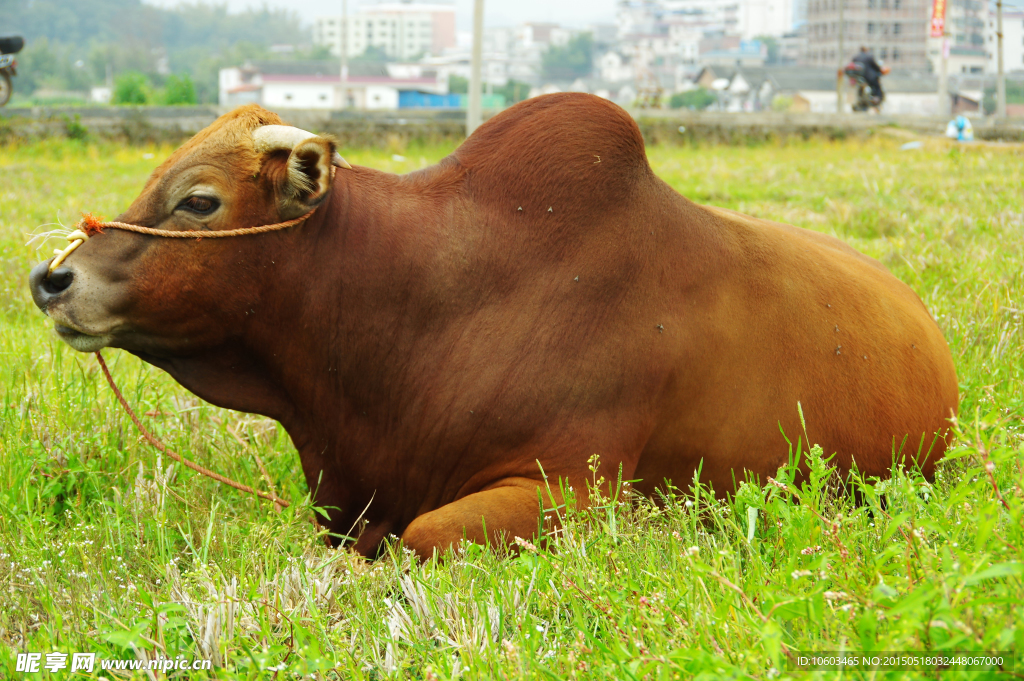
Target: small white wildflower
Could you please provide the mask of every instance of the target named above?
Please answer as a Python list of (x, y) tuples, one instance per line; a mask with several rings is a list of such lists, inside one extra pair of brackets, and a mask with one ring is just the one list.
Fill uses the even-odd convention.
[(534, 544), (518, 536), (514, 536), (514, 541), (517, 545), (526, 550), (532, 552), (536, 552), (537, 548)]

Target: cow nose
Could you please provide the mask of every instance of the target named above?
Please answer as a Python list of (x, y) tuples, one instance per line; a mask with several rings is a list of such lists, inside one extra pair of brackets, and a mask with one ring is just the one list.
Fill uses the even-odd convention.
[(58, 267), (50, 274), (49, 269), (49, 261), (44, 261), (33, 268), (30, 274), (29, 281), (30, 288), (34, 302), (41, 310), (45, 311), (50, 303), (70, 287), (74, 278), (74, 271), (67, 267)]

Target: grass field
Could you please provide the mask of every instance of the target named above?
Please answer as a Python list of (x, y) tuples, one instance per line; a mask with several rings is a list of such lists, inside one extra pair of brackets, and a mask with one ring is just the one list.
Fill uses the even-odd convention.
[[(1021, 150), (954, 146), (930, 140), (921, 151), (899, 151), (900, 139), (834, 142), (814, 141), (756, 147), (656, 148), (648, 151), (657, 173), (688, 198), (831, 233), (879, 260), (917, 291), (943, 328), (956, 362), (963, 397), (956, 444), (932, 484), (902, 471), (886, 482), (852, 480), (865, 502), (854, 507), (818, 451), (802, 452), (814, 474), (799, 489), (785, 470), (766, 488), (743, 487), (730, 503), (715, 502), (701, 488), (683, 490), (658, 506), (633, 498), (600, 499), (587, 511), (567, 510), (562, 533), (546, 551), (527, 548), (511, 559), (472, 545), (445, 562), (417, 565), (398, 549), (374, 564), (323, 546), (309, 522), (310, 504), (296, 454), (286, 434), (272, 421), (204, 405), (162, 373), (117, 350), (105, 354), (128, 398), (171, 447), (232, 478), (264, 487), (254, 453), (262, 459), (278, 492), (298, 503), (282, 512), (163, 460), (142, 441), (105, 386), (93, 356), (78, 354), (57, 340), (30, 298), (25, 282), (30, 266), (50, 253), (27, 249), (25, 233), (57, 221), (70, 225), (84, 209), (113, 218), (136, 196), (148, 172), (171, 150), (50, 142), (0, 151), (0, 678), (73, 678), (69, 671), (16, 672), (16, 653), (93, 652), (100, 658), (212, 659), (211, 672), (168, 671), (170, 678), (465, 679), (648, 679), (805, 677), (793, 667), (798, 651), (1008, 652), (1024, 677), (1024, 438), (1024, 331), (1024, 154)], [(395, 162), (391, 152), (345, 151), (349, 161), (401, 172), (438, 160), (449, 149), (411, 149)], [(937, 678), (937, 671), (813, 672), (819, 678)], [(990, 678), (995, 672), (945, 671), (942, 679)], [(100, 672), (106, 678), (160, 678), (143, 672)]]

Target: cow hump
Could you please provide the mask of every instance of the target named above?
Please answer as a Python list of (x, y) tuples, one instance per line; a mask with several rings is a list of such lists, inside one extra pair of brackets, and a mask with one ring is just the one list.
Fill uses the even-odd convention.
[(639, 182), (653, 177), (645, 153), (643, 138), (634, 120), (620, 107), (599, 97), (580, 93), (560, 93), (526, 100), (487, 120), (452, 156), (467, 172), (468, 187), (475, 202), (522, 208), (527, 212), (548, 211), (579, 215), (614, 207), (620, 209), (631, 199)]

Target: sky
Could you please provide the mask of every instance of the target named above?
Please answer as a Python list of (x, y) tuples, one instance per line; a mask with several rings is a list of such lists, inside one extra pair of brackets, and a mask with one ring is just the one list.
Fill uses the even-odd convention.
[[(590, 23), (614, 23), (616, 0), (485, 0), (485, 26), (512, 26), (528, 21), (549, 21), (572, 27), (581, 27)], [(239, 11), (251, 7), (259, 8), (265, 4), (272, 8), (286, 8), (296, 11), (305, 24), (312, 24), (317, 17), (327, 15), (341, 15), (341, 0), (302, 0), (298, 2), (283, 0), (212, 0), (217, 4), (226, 3), (230, 11)], [(469, 31), (472, 27), (473, 0), (454, 0), (458, 31)], [(149, 4), (168, 7), (179, 4), (180, 0), (143, 0)], [(377, 3), (357, 0), (348, 0), (350, 13), (361, 5)]]

